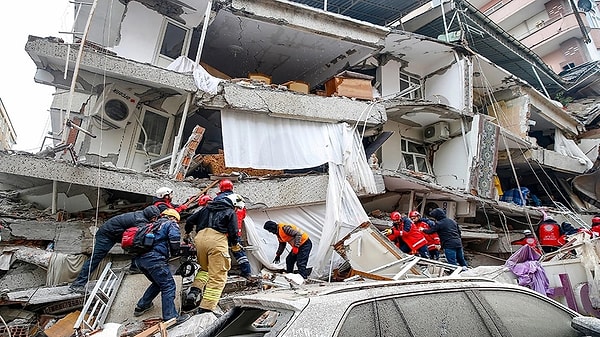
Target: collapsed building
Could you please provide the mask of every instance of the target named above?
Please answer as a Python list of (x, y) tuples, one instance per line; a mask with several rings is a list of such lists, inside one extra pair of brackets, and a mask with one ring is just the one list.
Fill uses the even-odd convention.
[[(315, 245), (308, 265), (314, 266), (312, 278), (328, 278), (343, 259), (331, 247), (365, 221), (386, 227), (388, 212), (418, 210), (423, 214), (440, 206), (463, 227), (463, 240), (470, 249), (501, 260), (514, 251), (510, 239), (542, 218), (541, 208), (581, 227), (598, 209), (573, 191), (570, 181), (592, 169), (597, 142), (577, 143), (586, 126), (549, 95), (579, 85), (565, 82), (532, 53), (485, 20), (479, 12), (460, 1), (444, 15), (436, 6), (401, 20), (402, 14), (417, 9), (418, 3), (397, 4), (383, 12), (377, 4), (364, 11), (340, 10), (341, 15), (297, 1), (271, 0), (226, 0), (137, 1), (79, 3), (73, 44), (57, 38), (29, 37), (25, 49), (37, 67), (35, 81), (57, 88), (50, 111), (53, 130), (46, 147), (36, 155), (8, 152), (0, 153), (1, 186), (54, 215), (52, 221), (24, 220), (8, 211), (0, 214), (12, 234), (2, 244), (36, 243), (39, 248), (51, 245), (53, 252), (84, 257), (90, 250), (94, 230), (106, 217), (146, 206), (159, 186), (173, 188), (178, 203), (205, 190), (214, 195), (213, 181), (226, 177), (235, 180), (235, 192), (245, 197), (248, 213), (245, 225), (249, 257), (254, 270), (277, 267), (270, 262), (277, 246), (273, 237), (261, 229), (266, 220), (293, 223), (308, 231)], [(480, 32), (480, 39), (465, 35), (454, 41), (445, 22), (453, 11), (462, 15), (470, 30)], [(49, 279), (40, 275), (35, 285), (56, 285), (69, 279)], [(507, 191), (516, 191), (519, 198), (506, 199)], [(122, 252), (115, 246), (111, 259), (118, 259)]]

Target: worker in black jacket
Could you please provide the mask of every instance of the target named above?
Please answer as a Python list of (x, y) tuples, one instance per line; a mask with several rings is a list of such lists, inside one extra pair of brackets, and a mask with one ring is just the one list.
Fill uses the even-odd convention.
[(435, 219), (435, 224), (428, 229), (422, 229), (423, 232), (428, 234), (437, 233), (440, 239), (442, 250), (443, 248), (447, 262), (450, 264), (462, 266), (464, 271), (467, 269), (467, 265), (464, 254), (461, 237), (461, 232), (459, 226), (453, 219), (447, 218), (446, 213), (442, 208), (437, 208), (430, 211), (430, 216)]
[(185, 227), (185, 231), (188, 235), (195, 227), (197, 233), (194, 240), (197, 251), (197, 257), (200, 269), (196, 276), (184, 303), (185, 310), (189, 310), (195, 306), (198, 297), (202, 292), (202, 299), (200, 303), (198, 313), (212, 312), (216, 309), (227, 279), (227, 273), (231, 267), (231, 259), (229, 253), (229, 248), (236, 249), (241, 249), (239, 242), (236, 209), (242, 209), (244, 205), (243, 198), (235, 192), (219, 200), (214, 200), (188, 218)]
[(140, 211), (129, 212), (112, 217), (105, 222), (97, 231), (95, 235), (92, 255), (89, 259), (85, 261), (75, 281), (70, 285), (69, 290), (73, 292), (84, 292), (90, 274), (94, 272), (104, 257), (105, 257), (115, 244), (121, 242), (124, 231), (128, 228), (155, 221), (159, 217), (161, 212), (158, 207), (151, 205)]

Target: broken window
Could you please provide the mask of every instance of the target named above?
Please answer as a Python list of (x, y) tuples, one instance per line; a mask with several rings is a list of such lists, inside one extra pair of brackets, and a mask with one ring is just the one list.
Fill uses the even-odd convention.
[(167, 114), (162, 114), (157, 111), (152, 111), (148, 108), (145, 108), (143, 115), (143, 120), (142, 127), (139, 131), (138, 140), (136, 147), (137, 150), (141, 150), (150, 154), (161, 155), (163, 152), (163, 148), (166, 142), (167, 132), (170, 123), (170, 119)]
[(419, 172), (431, 174), (432, 172), (428, 161), (427, 160), (427, 152), (424, 146), (408, 140), (402, 138), (401, 143), (401, 150), (403, 161), (404, 168), (417, 172)]
[(421, 80), (417, 77), (400, 71), (399, 77), (400, 85), (400, 94), (399, 96), (404, 98), (411, 99), (422, 99), (421, 84)]

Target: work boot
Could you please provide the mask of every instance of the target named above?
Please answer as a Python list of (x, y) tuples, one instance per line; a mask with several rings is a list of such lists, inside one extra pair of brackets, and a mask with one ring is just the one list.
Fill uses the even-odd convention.
[(184, 311), (188, 311), (193, 309), (196, 307), (199, 300), (199, 297), (201, 297), (201, 291), (200, 289), (195, 287), (191, 287), (184, 301), (184, 303), (182, 308)]

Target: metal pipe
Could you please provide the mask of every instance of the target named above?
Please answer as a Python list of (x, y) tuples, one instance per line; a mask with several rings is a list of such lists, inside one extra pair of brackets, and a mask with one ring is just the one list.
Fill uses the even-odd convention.
[(174, 140), (169, 171), (169, 176), (174, 174), (175, 163), (180, 145), (181, 141), (181, 138), (185, 124), (187, 116), (193, 93), (189, 92), (187, 96), (184, 109), (182, 115), (178, 132)]
[(198, 46), (198, 50), (196, 56), (196, 63), (198, 63), (199, 64), (201, 60), (201, 56), (208, 26), (208, 23), (212, 6), (213, 0), (209, 0), (207, 6), (204, 17), (203, 28), (202, 27), (201, 37)]
[(72, 79), (70, 87), (68, 103), (63, 125), (62, 134), (61, 138), (63, 143), (66, 143), (68, 138), (67, 123), (70, 119), (70, 114), (74, 91), (76, 84), (81, 60), (83, 53), (88, 32), (91, 24), (91, 20), (97, 4), (97, 0), (94, 0), (86, 24), (81, 40), (79, 48), (75, 66), (73, 72)]

